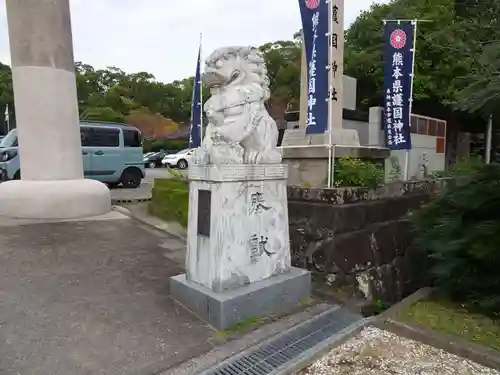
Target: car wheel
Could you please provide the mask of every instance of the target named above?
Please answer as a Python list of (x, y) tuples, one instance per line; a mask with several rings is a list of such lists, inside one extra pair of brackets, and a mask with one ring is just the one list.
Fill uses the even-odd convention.
[(182, 159), (177, 163), (177, 167), (182, 170), (187, 168), (188, 166), (188, 162), (186, 160)]
[(19, 169), (14, 175), (13, 178), (15, 180), (20, 180), (21, 178), (21, 173)]
[(148, 168), (154, 168), (156, 167), (156, 163), (154, 161), (150, 161), (152, 162), (149, 162), (148, 166), (150, 167)]
[(142, 177), (140, 170), (133, 168), (129, 169), (126, 169), (122, 174), (121, 181), (123, 188), (137, 188), (140, 186)]

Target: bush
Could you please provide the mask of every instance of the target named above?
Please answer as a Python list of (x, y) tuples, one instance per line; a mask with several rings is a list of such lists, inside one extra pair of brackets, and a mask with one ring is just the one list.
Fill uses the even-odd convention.
[(468, 169), (468, 173), (460, 172), (459, 178), (449, 185), (443, 194), (410, 216), (410, 220), (415, 233), (416, 245), (426, 251), (431, 260), (431, 272), (438, 286), (455, 300), (467, 303), (493, 315), (500, 313), (500, 164), (481, 165)]
[(457, 162), (449, 167), (447, 171), (438, 171), (432, 172), (432, 177), (434, 178), (453, 177), (457, 177), (465, 175), (472, 173), (479, 168), (484, 164), (483, 159), (479, 156), (471, 156), (466, 159), (462, 159)]
[(152, 200), (149, 205), (149, 213), (166, 221), (178, 221), (183, 227), (187, 227), (188, 217), (189, 194), (188, 189), (189, 185), (187, 181), (173, 178), (175, 179), (155, 179), (152, 191)]
[(482, 158), (479, 156), (471, 156), (470, 158), (461, 160), (456, 163), (450, 167), (449, 172), (449, 176), (461, 176), (468, 175), (474, 172), (482, 167), (484, 163)]
[(365, 161), (357, 158), (346, 157), (344, 158), (339, 158), (335, 160), (334, 179), (335, 185), (338, 187), (360, 187), (375, 188), (381, 185), (384, 181), (384, 171), (381, 166), (369, 161)]
[(188, 147), (188, 142), (180, 140), (144, 140), (143, 145), (143, 152), (157, 152), (163, 150), (180, 150), (184, 149)]

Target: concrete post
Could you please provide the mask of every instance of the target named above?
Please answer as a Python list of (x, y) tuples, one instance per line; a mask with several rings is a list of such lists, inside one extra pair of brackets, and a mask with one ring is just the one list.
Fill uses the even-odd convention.
[(0, 184), (0, 215), (13, 217), (42, 219), (73, 218), (102, 214), (111, 210), (109, 189), (100, 182), (83, 179), (83, 169), (72, 39), (69, 0), (6, 0), (18, 137), (22, 180), (11, 181)]

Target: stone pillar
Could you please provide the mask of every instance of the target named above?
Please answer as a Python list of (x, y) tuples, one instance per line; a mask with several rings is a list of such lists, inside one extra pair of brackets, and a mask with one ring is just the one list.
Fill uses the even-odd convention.
[(385, 147), (385, 139), (383, 127), (382, 122), (382, 117), (383, 107), (370, 107), (369, 110), (368, 136), (368, 146)]
[[(329, 24), (332, 35), (331, 39), (332, 47), (332, 52), (329, 61), (331, 68), (333, 71), (329, 76), (329, 84), (333, 91), (333, 95), (335, 99), (331, 101), (331, 123), (329, 129), (335, 134), (343, 131), (343, 119), (344, 87), (343, 83), (344, 59), (344, 0), (332, 0), (332, 12), (329, 18)], [(339, 142), (333, 142), (335, 145)]]
[[(346, 79), (343, 74), (344, 38), (344, 0), (332, 0), (332, 12), (329, 18), (330, 27), (333, 35), (332, 42), (333, 46), (332, 55), (329, 61), (334, 71), (333, 77), (328, 84), (335, 90), (336, 101), (332, 101), (332, 114), (331, 125), (332, 133), (331, 142), (335, 145), (356, 146), (360, 145), (358, 133), (356, 129), (347, 129), (343, 128), (343, 111), (345, 99), (347, 96), (350, 109), (355, 109), (355, 92), (354, 95), (354, 105), (352, 102), (352, 93), (345, 94), (344, 89), (344, 82)], [(285, 147), (289, 147), (311, 145), (330, 145), (330, 127), (327, 127), (327, 131), (323, 134), (318, 134), (306, 135), (307, 99), (308, 88), (307, 59), (305, 48), (304, 36), (302, 32), (301, 80), (300, 89), (300, 100), (299, 129), (288, 129), (285, 133), (281, 145)], [(357, 88), (350, 82), (349, 88)]]
[(6, 0), (7, 13), (19, 147), (22, 180), (11, 181), (0, 184), (0, 215), (23, 218), (50, 219), (74, 218), (101, 214), (111, 210), (109, 189), (101, 182), (83, 179), (83, 169), (72, 39), (69, 0)]

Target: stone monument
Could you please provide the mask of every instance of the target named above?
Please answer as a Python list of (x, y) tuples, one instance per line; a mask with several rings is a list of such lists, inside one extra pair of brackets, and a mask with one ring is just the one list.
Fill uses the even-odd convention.
[[(357, 128), (350, 128), (343, 116), (344, 109), (351, 110), (356, 110), (356, 79), (344, 75), (344, 0), (330, 0), (329, 35), (329, 43), (331, 47), (328, 66), (324, 68), (329, 69), (329, 86), (332, 93), (328, 127), (326, 126), (327, 132), (320, 134), (306, 134), (306, 124), (310, 70), (307, 65), (307, 59), (304, 40), (302, 46), (301, 80), (299, 129), (286, 129), (281, 144), (283, 162), (289, 166), (289, 183), (295, 185), (306, 185), (320, 187), (327, 187), (331, 169), (330, 158), (353, 157), (367, 159), (372, 159), (382, 162), (389, 154), (389, 150), (385, 148), (361, 143)], [(381, 128), (373, 128), (370, 132), (379, 133)]]
[(6, 0), (16, 116), (18, 132), (21, 173), (21, 180), (8, 181), (0, 184), (0, 216), (33, 219), (64, 219), (98, 215), (111, 211), (110, 190), (100, 182), (84, 179), (73, 52), (69, 0)]
[(281, 163), (281, 155), (276, 145), (279, 130), (263, 104), (269, 97), (269, 82), (264, 60), (258, 49), (251, 47), (227, 47), (218, 49), (208, 57), (202, 80), (212, 95), (203, 108), (209, 121), (202, 145), (197, 151), (189, 170), (189, 207), (186, 273), (171, 279), (171, 290), (174, 298), (218, 329), (226, 328), (246, 318), (264, 315), (292, 307), (310, 295), (310, 275), (308, 271), (291, 267), (287, 198), (287, 166)]
[(327, 131), (323, 134), (306, 135), (306, 123), (305, 119), (307, 110), (307, 101), (309, 81), (305, 46), (305, 42), (303, 39), (302, 48), (301, 73), (300, 105), (301, 117), (299, 122), (300, 128), (285, 132), (285, 134), (282, 142), (282, 146), (299, 146), (309, 145), (322, 146), (330, 144), (330, 131), (332, 144), (353, 147), (360, 147), (358, 132), (353, 129), (348, 129), (343, 127), (343, 109), (345, 106), (345, 100), (344, 83), (351, 83), (352, 78), (343, 75), (344, 55), (344, 0), (330, 0), (333, 2), (332, 7), (332, 13), (329, 18), (329, 29), (331, 32), (330, 40), (331, 48), (329, 63), (332, 72), (329, 76), (329, 85), (334, 93), (335, 100), (332, 100), (331, 109), (332, 113), (330, 117), (331, 122), (327, 127)]

